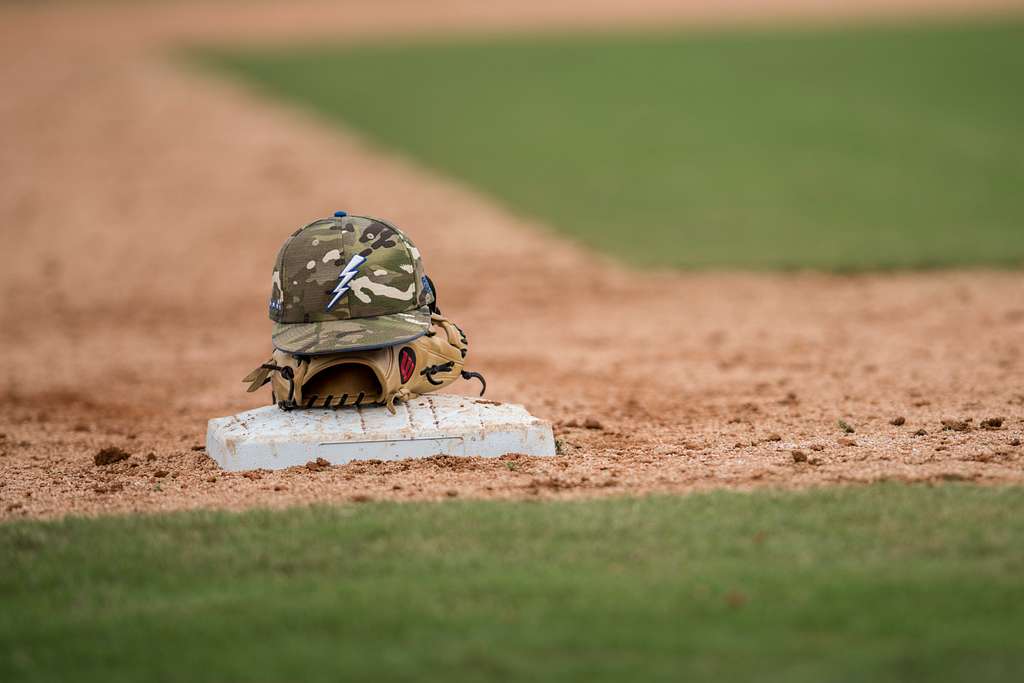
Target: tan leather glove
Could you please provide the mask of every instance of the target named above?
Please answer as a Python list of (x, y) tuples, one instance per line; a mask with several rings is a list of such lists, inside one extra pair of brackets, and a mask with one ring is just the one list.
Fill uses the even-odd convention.
[(272, 385), (274, 402), (283, 409), (316, 408), (337, 408), (354, 405), (383, 404), (394, 414), (394, 402), (410, 399), (442, 388), (461, 378), (478, 378), (486, 390), (486, 382), (480, 374), (463, 370), (469, 343), (460, 328), (440, 314), (432, 314), (432, 329), (424, 336), (403, 344), (373, 350), (311, 356), (296, 356), (276, 349), (270, 360), (247, 375), (243, 381), (251, 383), (247, 391), (252, 392), (268, 382)]

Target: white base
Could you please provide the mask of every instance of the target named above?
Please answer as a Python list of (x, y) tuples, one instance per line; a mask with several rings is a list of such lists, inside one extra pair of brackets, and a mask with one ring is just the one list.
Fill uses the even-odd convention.
[(391, 460), (447, 455), (496, 457), (508, 453), (542, 456), (556, 455), (551, 424), (530, 415), (522, 406), (485, 401), (454, 395), (429, 395), (396, 406), (398, 413), (392, 416), (386, 408), (378, 406), (332, 410), (317, 409), (284, 411), (274, 406), (259, 408), (228, 417), (209, 419), (206, 444), (208, 454), (225, 470), (281, 469), (306, 463), (319, 457), (336, 464), (368, 459)]

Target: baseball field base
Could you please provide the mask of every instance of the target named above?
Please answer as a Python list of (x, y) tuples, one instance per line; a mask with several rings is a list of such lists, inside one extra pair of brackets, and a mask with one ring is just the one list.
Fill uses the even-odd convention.
[(441, 455), (497, 457), (509, 453), (542, 456), (556, 455), (551, 424), (530, 415), (522, 406), (451, 395), (433, 395), (398, 404), (395, 415), (380, 406), (326, 410), (322, 409), (283, 411), (274, 405), (209, 420), (206, 443), (207, 452), (224, 470), (281, 469), (300, 465), (321, 457), (335, 465), (366, 459), (393, 460)]

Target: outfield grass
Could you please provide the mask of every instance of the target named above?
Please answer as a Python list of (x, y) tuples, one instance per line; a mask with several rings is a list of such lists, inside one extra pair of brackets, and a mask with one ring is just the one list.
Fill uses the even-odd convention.
[(804, 493), (716, 493), (677, 497), (560, 503), (453, 502), (444, 504), (377, 504), (234, 514), (204, 512), (158, 516), (0, 524), (0, 680), (150, 681), (529, 680), (901, 681), (1009, 680), (1024, 668), (1024, 490), (955, 486), (934, 488), (885, 485)]
[(204, 51), (203, 60), (333, 119), (342, 120), (377, 141), (481, 188), (517, 211), (532, 215), (613, 255), (641, 264), (695, 267), (864, 269), (868, 268), (1024, 264), (1024, 92), (1016, 76), (1024, 72), (1024, 19), (997, 23), (777, 31), (730, 31), (673, 35), (523, 38), (464, 43), (381, 44), (353, 48), (345, 38), (309, 48)]

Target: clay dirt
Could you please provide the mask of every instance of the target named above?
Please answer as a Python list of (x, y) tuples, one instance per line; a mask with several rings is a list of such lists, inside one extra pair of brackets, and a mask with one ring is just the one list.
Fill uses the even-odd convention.
[[(0, 330), (4, 395), (0, 407), (0, 518), (217, 508), (280, 507), (303, 503), (464, 498), (565, 498), (729, 488), (802, 487), (892, 481), (1024, 483), (1024, 280), (1018, 271), (978, 270), (860, 274), (638, 271), (590, 253), (460, 185), (311, 117), (180, 63), (174, 51), (195, 41), (269, 41), (335, 33), (358, 41), (391, 34), (578, 27), (579, 3), (444, 3), (408, 3), (398, 16), (374, 3), (272, 5), (160, 4), (0, 9), (0, 129), (0, 221), (4, 244)], [(268, 403), (270, 393), (246, 394), (240, 378), (268, 356), (270, 324), (265, 315), (272, 260), (283, 238), (306, 222), (336, 209), (386, 216), (417, 239), (446, 313), (464, 325), (471, 343), (470, 367), (487, 376), (490, 400), (519, 403), (554, 424), (561, 457), (445, 458), (232, 474), (221, 472), (203, 450), (206, 420)], [(735, 20), (741, 7), (649, 2), (587, 4), (586, 26), (608, 27)], [(779, 1), (743, 19), (830, 18), (819, 3)], [(912, 12), (924, 2), (860, 3), (864, 15)], [(977, 3), (939, 2), (939, 9), (956, 13)]]

